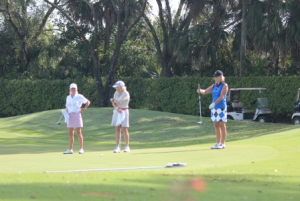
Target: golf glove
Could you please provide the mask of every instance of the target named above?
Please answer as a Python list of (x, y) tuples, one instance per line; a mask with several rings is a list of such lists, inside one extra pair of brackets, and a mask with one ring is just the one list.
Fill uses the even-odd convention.
[(209, 106), (209, 109), (213, 109), (215, 107), (215, 103), (211, 103)]

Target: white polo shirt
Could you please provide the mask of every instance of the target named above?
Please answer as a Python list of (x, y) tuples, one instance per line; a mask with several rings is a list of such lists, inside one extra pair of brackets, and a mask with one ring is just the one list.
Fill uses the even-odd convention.
[(67, 96), (66, 101), (66, 106), (68, 110), (68, 113), (76, 112), (80, 112), (82, 104), (86, 104), (88, 100), (84, 96), (80, 94), (76, 94), (72, 99), (71, 95)]
[(121, 93), (120, 93), (116, 91), (114, 94), (114, 99), (118, 100), (121, 103), (117, 105), (117, 107), (122, 108), (128, 108), (130, 99), (130, 95), (128, 91), (126, 90), (125, 90)]

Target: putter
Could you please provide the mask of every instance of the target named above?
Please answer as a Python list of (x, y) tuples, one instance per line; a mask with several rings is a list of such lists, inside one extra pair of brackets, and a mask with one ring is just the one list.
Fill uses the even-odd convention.
[(59, 121), (55, 124), (60, 125), (62, 124), (60, 122), (63, 115), (63, 113), (59, 119)]
[[(200, 116), (200, 121), (197, 123), (200, 125), (202, 125), (203, 121), (202, 123), (202, 119), (201, 106), (201, 96), (199, 92), (199, 102)], [(200, 84), (198, 84), (198, 89), (200, 89)]]

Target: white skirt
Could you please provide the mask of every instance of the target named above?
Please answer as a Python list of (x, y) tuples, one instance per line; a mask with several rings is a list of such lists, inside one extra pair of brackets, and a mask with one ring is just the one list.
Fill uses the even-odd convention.
[[(121, 126), (124, 127), (129, 127), (129, 109), (125, 109), (127, 110), (122, 110), (124, 116), (122, 121), (121, 122)], [(113, 126), (120, 126), (120, 124), (118, 124), (118, 113), (115, 109), (113, 112), (111, 124)]]

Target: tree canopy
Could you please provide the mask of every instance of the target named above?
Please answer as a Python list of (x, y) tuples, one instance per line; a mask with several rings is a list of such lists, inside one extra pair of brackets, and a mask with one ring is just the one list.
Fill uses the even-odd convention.
[(299, 75), (300, 59), (300, 5), (298, 0), (200, 0), (180, 0), (177, 7), (173, 8), (170, 0), (154, 0), (159, 12), (153, 16), (153, 6), (146, 0), (2, 0), (0, 4), (0, 78), (13, 79), (37, 79), (41, 78), (54, 79), (61, 79), (81, 77), (93, 77), (97, 83), (99, 106), (106, 106), (111, 95), (111, 86), (115, 81), (116, 77), (123, 77), (138, 76), (148, 78), (183, 76), (211, 76), (216, 69), (221, 69), (228, 76), (278, 76)]

